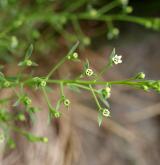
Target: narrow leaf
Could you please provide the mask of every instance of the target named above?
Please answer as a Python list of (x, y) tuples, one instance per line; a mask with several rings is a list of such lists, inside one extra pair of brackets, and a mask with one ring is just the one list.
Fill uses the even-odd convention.
[(33, 50), (33, 45), (31, 44), (27, 50), (25, 57), (25, 60), (29, 59), (31, 57)]

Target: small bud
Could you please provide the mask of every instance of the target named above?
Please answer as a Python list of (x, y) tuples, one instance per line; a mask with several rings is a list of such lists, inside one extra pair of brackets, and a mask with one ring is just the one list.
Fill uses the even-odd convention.
[(88, 68), (87, 70), (86, 68), (85, 74), (90, 77), (91, 76), (92, 76), (94, 72), (93, 71), (92, 69)]
[(110, 115), (110, 111), (108, 109), (104, 108), (103, 111), (103, 116), (109, 117)]
[(142, 72), (141, 72), (137, 74), (135, 78), (138, 79), (144, 79), (145, 78), (145, 74)]
[(64, 102), (63, 102), (66, 107), (68, 107), (70, 104), (70, 100), (68, 99), (64, 99)]
[(91, 44), (91, 39), (88, 37), (84, 37), (82, 41), (84, 45), (88, 46), (89, 45)]
[(73, 58), (76, 59), (78, 58), (78, 53), (76, 52), (74, 53), (73, 54)]
[(113, 28), (112, 32), (114, 36), (118, 36), (119, 34), (119, 29), (117, 28)]
[(106, 92), (110, 93), (111, 92), (111, 88), (107, 86), (106, 89), (105, 87)]
[(23, 103), (27, 106), (31, 104), (32, 101), (31, 100), (29, 97), (25, 96), (23, 99)]
[(68, 60), (74, 60), (78, 59), (78, 54), (79, 53), (75, 52), (74, 53), (68, 56), (67, 57)]
[(48, 142), (48, 138), (47, 137), (43, 137), (42, 140), (45, 144), (46, 143)]
[(103, 89), (100, 91), (102, 96), (104, 99), (108, 99), (111, 95), (111, 88), (107, 86), (105, 89)]
[(152, 28), (152, 22), (148, 20), (144, 23), (144, 24), (146, 28)]
[(143, 85), (142, 88), (146, 91), (150, 90), (149, 89), (149, 87), (145, 85)]
[(90, 16), (95, 17), (96, 17), (98, 13), (97, 10), (93, 9), (92, 8), (89, 12)]
[(59, 118), (60, 116), (60, 111), (59, 113), (58, 111), (54, 113), (55, 118)]
[(32, 66), (32, 61), (30, 60), (26, 60), (25, 62), (26, 66)]
[(20, 115), (19, 113), (18, 118), (20, 121), (25, 121), (26, 120), (25, 115), (21, 114)]
[(124, 11), (129, 14), (130, 13), (134, 12), (133, 11), (133, 10), (132, 6), (128, 6), (124, 8)]
[(40, 85), (41, 87), (45, 87), (46, 85), (46, 81), (45, 80), (41, 80)]

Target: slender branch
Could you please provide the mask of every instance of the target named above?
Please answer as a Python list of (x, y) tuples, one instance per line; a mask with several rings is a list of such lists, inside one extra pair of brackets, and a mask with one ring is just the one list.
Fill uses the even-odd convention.
[(92, 86), (93, 85), (89, 85), (91, 91), (97, 105), (100, 110), (101, 108), (101, 106), (96, 95)]
[(67, 57), (73, 53), (74, 53), (74, 52), (77, 48), (79, 44), (79, 41), (77, 42), (76, 43), (71, 49), (66, 56), (63, 57), (52, 69), (48, 74), (46, 77), (46, 79), (49, 79), (56, 70), (67, 60)]

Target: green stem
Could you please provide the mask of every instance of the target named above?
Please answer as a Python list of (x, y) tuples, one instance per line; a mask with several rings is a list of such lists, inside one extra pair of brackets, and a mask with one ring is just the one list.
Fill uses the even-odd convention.
[(116, 7), (122, 4), (120, 2), (119, 0), (114, 0), (116, 1), (113, 1), (108, 4), (97, 11), (99, 14), (103, 14), (110, 11), (111, 10)]
[(52, 106), (50, 102), (46, 91), (44, 87), (42, 89), (44, 96), (49, 108), (52, 108)]
[[(90, 90), (90, 88), (88, 86), (79, 84), (71, 83), (67, 85), (72, 85), (83, 89), (91, 91)], [(95, 88), (94, 91), (95, 93), (99, 93), (98, 92)]]
[(104, 21), (112, 21), (110, 20), (115, 21), (113, 20), (124, 21), (131, 22), (143, 25), (145, 25), (146, 21), (148, 21), (149, 18), (144, 18), (135, 16), (131, 16), (122, 14), (113, 15), (115, 14), (111, 15), (100, 15), (100, 16), (98, 15), (94, 17), (92, 17), (87, 13), (80, 13), (78, 14), (77, 15), (77, 19), (88, 20)]
[(62, 81), (60, 84), (61, 95), (64, 96), (64, 86)]
[(96, 95), (92, 86), (93, 85), (89, 85), (91, 91), (97, 105), (100, 110), (101, 108), (101, 106)]
[(79, 44), (79, 42), (76, 42), (76, 43), (71, 49), (66, 56), (63, 57), (52, 69), (46, 77), (46, 79), (49, 79), (56, 70), (66, 61), (68, 56), (74, 53), (74, 52), (77, 48)]
[(107, 73), (107, 70), (111, 67), (109, 62), (108, 64), (103, 67), (101, 71), (97, 74), (96, 80), (98, 80), (106, 71)]

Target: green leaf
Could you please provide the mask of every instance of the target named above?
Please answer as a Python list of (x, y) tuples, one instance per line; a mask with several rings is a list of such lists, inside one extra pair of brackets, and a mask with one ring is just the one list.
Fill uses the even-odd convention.
[(1, 71), (0, 73), (0, 79), (4, 79), (2, 80), (6, 79), (4, 77), (4, 75)]
[(113, 63), (112, 58), (116, 55), (115, 48), (114, 48), (111, 53), (109, 59), (109, 64), (111, 67)]
[(43, 139), (45, 138), (37, 136), (36, 136), (30, 133), (25, 133), (24, 136), (31, 142), (43, 142)]
[(114, 47), (110, 55), (110, 58), (113, 58), (114, 57), (116, 53), (115, 49)]
[(86, 61), (84, 64), (84, 68), (85, 70), (89, 68), (90, 64), (89, 65), (89, 60), (87, 58)]
[(67, 55), (67, 57), (73, 54), (74, 52), (77, 48), (79, 44), (79, 42), (78, 40), (75, 44), (74, 46), (73, 44), (73, 46), (70, 50)]
[(25, 60), (29, 59), (31, 57), (33, 50), (33, 45), (31, 44), (27, 50), (25, 57)]
[(103, 120), (103, 116), (101, 112), (99, 112), (98, 115), (98, 122), (99, 128), (101, 125)]

